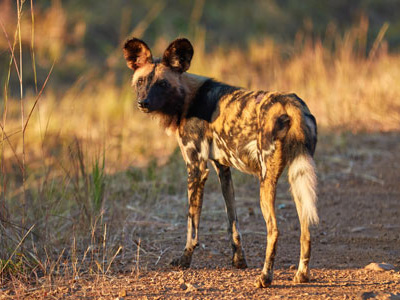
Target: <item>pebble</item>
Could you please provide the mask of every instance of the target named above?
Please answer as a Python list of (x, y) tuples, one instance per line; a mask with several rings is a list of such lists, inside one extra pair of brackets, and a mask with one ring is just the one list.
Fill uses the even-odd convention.
[(384, 300), (400, 300), (400, 293), (392, 294), (394, 293), (389, 293), (383, 292), (385, 293), (378, 292), (374, 292), (370, 291), (372, 292), (364, 292), (360, 294), (358, 299), (365, 300), (369, 299)]
[(387, 263), (371, 263), (365, 267), (366, 270), (379, 271), (388, 271), (393, 270), (396, 268), (392, 265)]
[(354, 233), (359, 232), (366, 230), (366, 227), (362, 226), (358, 226), (360, 227), (355, 227), (350, 230), (350, 232)]
[(187, 287), (186, 291), (189, 292), (193, 292), (197, 291), (197, 287), (196, 287), (193, 285), (189, 283), (186, 284)]
[(370, 298), (375, 298), (376, 296), (377, 295), (373, 292), (364, 292), (360, 294), (359, 299), (363, 300), (372, 299)]
[(328, 239), (324, 238), (323, 238), (322, 239), (321, 238), (319, 242), (321, 243), (319, 244), (328, 244)]

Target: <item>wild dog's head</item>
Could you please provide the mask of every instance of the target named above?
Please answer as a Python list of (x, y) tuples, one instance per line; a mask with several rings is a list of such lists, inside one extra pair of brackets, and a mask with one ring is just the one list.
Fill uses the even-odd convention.
[(125, 58), (128, 66), (134, 71), (132, 83), (137, 93), (138, 106), (141, 111), (147, 113), (158, 113), (165, 116), (176, 117), (181, 113), (186, 95), (186, 92), (181, 82), (182, 74), (188, 70), (193, 54), (193, 48), (191, 44), (187, 39), (181, 38), (174, 41), (168, 46), (163, 55), (162, 59), (153, 60), (152, 54), (148, 46), (141, 40), (134, 38), (126, 42), (123, 49)]

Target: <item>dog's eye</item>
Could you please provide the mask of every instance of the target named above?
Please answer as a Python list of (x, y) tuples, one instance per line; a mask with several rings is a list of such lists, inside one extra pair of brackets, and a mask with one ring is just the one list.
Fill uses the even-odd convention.
[(144, 83), (144, 79), (143, 78), (139, 78), (136, 83), (138, 85), (136, 86), (140, 86)]

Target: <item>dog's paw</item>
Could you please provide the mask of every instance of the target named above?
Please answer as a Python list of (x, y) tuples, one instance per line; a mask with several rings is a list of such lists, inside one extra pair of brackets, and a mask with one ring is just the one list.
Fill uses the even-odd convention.
[(181, 255), (181, 256), (172, 260), (170, 264), (173, 266), (178, 267), (184, 269), (186, 269), (190, 267), (191, 261), (191, 257), (189, 257), (185, 255)]
[(235, 254), (233, 257), (232, 261), (232, 265), (236, 268), (240, 269), (244, 269), (247, 268), (247, 263), (245, 257), (243, 255), (239, 255)]
[(271, 277), (266, 274), (262, 273), (257, 279), (255, 283), (255, 286), (258, 288), (266, 288), (270, 286), (272, 282), (272, 277)]
[(304, 283), (309, 282), (309, 276), (307, 274), (299, 272), (297, 272), (293, 279), (293, 282), (296, 283)]

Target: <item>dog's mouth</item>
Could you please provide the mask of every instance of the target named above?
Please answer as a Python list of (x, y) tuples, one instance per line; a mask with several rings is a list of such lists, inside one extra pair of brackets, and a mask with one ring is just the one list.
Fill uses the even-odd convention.
[(145, 101), (142, 100), (137, 102), (137, 106), (140, 111), (144, 113), (148, 113), (150, 112), (149, 105), (148, 101), (145, 100)]
[(147, 108), (140, 107), (138, 104), (138, 108), (140, 112), (145, 113), (150, 113), (150, 110)]

